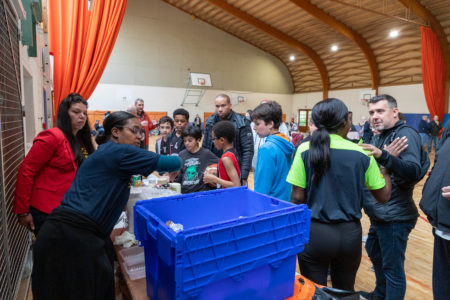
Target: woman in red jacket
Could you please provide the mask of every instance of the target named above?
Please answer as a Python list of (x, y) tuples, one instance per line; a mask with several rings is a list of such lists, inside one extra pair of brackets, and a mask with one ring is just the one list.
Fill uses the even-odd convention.
[(94, 151), (87, 119), (87, 103), (78, 93), (71, 93), (61, 103), (58, 110), (56, 127), (41, 132), (33, 141), (33, 145), (20, 166), (17, 177), (14, 207), (14, 212), (18, 217), (19, 223), (33, 231), (36, 235), (48, 215), (55, 208), (59, 206), (64, 195), (71, 185), (79, 166), (88, 155)]

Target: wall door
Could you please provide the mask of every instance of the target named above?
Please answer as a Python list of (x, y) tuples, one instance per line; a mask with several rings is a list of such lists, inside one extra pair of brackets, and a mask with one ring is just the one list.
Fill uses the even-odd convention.
[(298, 112), (298, 127), (299, 127), (298, 131), (303, 132), (307, 132), (309, 131), (308, 124), (311, 112), (311, 109), (299, 109)]

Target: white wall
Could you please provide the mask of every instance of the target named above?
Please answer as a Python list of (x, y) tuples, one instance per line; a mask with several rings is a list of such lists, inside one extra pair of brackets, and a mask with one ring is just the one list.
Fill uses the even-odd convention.
[[(186, 88), (154, 87), (150, 86), (107, 84), (100, 83), (89, 100), (89, 110), (125, 110), (127, 106), (133, 104), (135, 99), (139, 97), (145, 99), (145, 110), (150, 111), (167, 111), (169, 115), (181, 104)], [(237, 91), (215, 90), (207, 90), (198, 107), (192, 104), (187, 104), (183, 107), (190, 111), (191, 117), (198, 113), (202, 117), (204, 112), (214, 112), (214, 99), (217, 94), (221, 93), (225, 93), (231, 96), (233, 94), (240, 94), (246, 96), (246, 102), (234, 106), (234, 110), (238, 112), (244, 112), (248, 109), (252, 109), (256, 107), (262, 99), (275, 100), (281, 104), (288, 121), (292, 116), (296, 116), (298, 109), (306, 108), (311, 109), (314, 105), (323, 98), (321, 92), (297, 94), (275, 94)], [(429, 110), (426, 105), (423, 89), (421, 84), (411, 85), (380, 87), (379, 94), (386, 93), (397, 99), (400, 111), (404, 113), (425, 113)], [(367, 107), (362, 105), (360, 101), (360, 92), (370, 90), (368, 89), (351, 89), (347, 90), (337, 90), (329, 92), (329, 97), (334, 97), (343, 100), (353, 113), (355, 124), (363, 115), (368, 117)]]
[[(145, 102), (144, 110), (149, 111), (166, 111), (170, 117), (173, 111), (180, 106), (186, 89), (182, 88), (154, 87), (150, 86), (130, 85), (108, 84), (99, 84), (90, 98), (88, 102), (89, 106), (89, 110), (125, 110), (128, 106), (134, 104), (135, 98), (142, 98)], [(191, 122), (197, 113), (203, 118), (203, 112), (214, 112), (214, 97), (220, 93), (225, 93), (232, 97), (233, 93), (245, 96), (246, 100), (244, 103), (236, 104), (232, 108), (237, 112), (246, 112), (247, 109), (252, 109), (258, 105), (261, 100), (266, 99), (278, 101), (282, 106), (284, 111), (289, 117), (292, 112), (292, 94), (276, 94), (232, 91), (216, 90), (207, 90), (197, 108), (194, 104), (185, 104), (183, 107), (189, 111)]]
[[(388, 94), (394, 97), (398, 103), (399, 110), (404, 113), (426, 113), (428, 110), (426, 103), (422, 84), (415, 84), (413, 85), (392, 86), (380, 87), (378, 94)], [(370, 90), (368, 89), (350, 89), (348, 90), (338, 90), (329, 92), (329, 97), (332, 98), (332, 97), (340, 99), (345, 102), (349, 109), (349, 110), (353, 111), (353, 119), (355, 124), (363, 115), (368, 117), (367, 107), (361, 104), (360, 99), (360, 92)], [(296, 113), (299, 109), (306, 108), (311, 109), (318, 101), (322, 100), (322, 93), (308, 93), (304, 94), (297, 94), (293, 95), (293, 103), (292, 110)]]
[(38, 25), (36, 29), (37, 57), (28, 57), (28, 46), (23, 46), (21, 42), (20, 50), (22, 74), (22, 105), (24, 106), (25, 114), (24, 122), (25, 142), (25, 150), (28, 151), (32, 144), (33, 139), (39, 132), (43, 130), (42, 123), (46, 121), (44, 118), (44, 108), (43, 89), (45, 85), (42, 70), (42, 52), (41, 50), (44, 46), (44, 39), (42, 30)]
[(210, 73), (214, 90), (235, 90), (268, 93), (291, 94), (293, 90), (291, 77), (285, 65), (277, 58), (241, 40), (198, 19), (193, 18), (188, 14), (160, 0), (131, 0), (128, 4), (116, 43), (105, 70), (100, 83), (113, 84), (169, 87), (181, 88), (186, 87), (189, 71), (203, 73)]

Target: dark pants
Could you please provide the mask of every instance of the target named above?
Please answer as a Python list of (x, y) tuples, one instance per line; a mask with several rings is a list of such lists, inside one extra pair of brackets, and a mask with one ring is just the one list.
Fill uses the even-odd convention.
[(49, 215), (45, 213), (36, 209), (36, 208), (30, 206), (30, 214), (32, 215), (35, 228), (34, 233), (36, 237), (39, 232), (39, 231), (46, 220), (48, 216)]
[(445, 300), (450, 298), (450, 241), (442, 238), (434, 234), (434, 230), (433, 233), (435, 238), (434, 243), (433, 268), (433, 273), (432, 277), (433, 287), (433, 292), (434, 300)]
[(76, 212), (65, 210), (60, 206), (49, 215), (36, 240), (33, 251), (34, 261), (32, 275), (32, 291), (34, 300), (60, 299), (69, 300), (114, 300), (114, 249), (110, 238), (102, 232), (98, 225), (86, 216)]
[(333, 287), (345, 290), (353, 291), (357, 271), (360, 265), (362, 248), (361, 244), (362, 234), (361, 223), (358, 221), (329, 224), (311, 221), (310, 239), (303, 252), (298, 255), (301, 274), (318, 284), (327, 286), (327, 276), (329, 267)]
[(372, 221), (365, 247), (374, 267), (376, 278), (376, 287), (373, 294), (386, 300), (404, 299), (406, 288), (406, 280), (404, 268), (405, 253), (409, 234), (416, 224), (416, 220), (405, 222), (390, 222), (388, 223)]

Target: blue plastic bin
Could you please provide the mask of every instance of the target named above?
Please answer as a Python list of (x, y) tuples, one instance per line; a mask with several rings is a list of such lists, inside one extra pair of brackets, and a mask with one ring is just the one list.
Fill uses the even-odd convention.
[[(291, 296), (293, 292), (296, 263), (296, 254), (302, 251), (309, 238), (310, 212), (306, 205), (297, 205), (248, 190), (246, 187), (233, 188), (140, 201), (135, 204), (135, 236), (143, 244), (145, 251), (147, 290), (148, 295), (152, 300), (179, 299), (204, 299), (213, 300), (228, 299), (232, 300), (281, 299)], [(184, 230), (176, 233), (165, 224), (168, 220), (183, 224)]]

